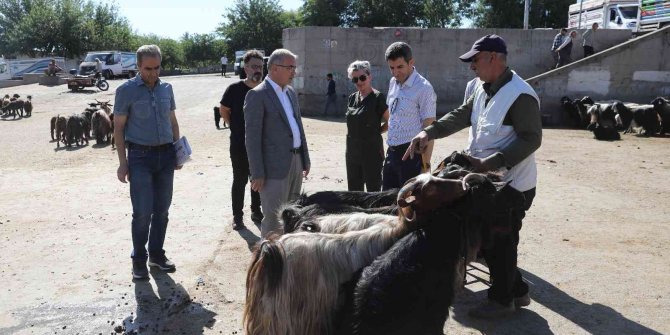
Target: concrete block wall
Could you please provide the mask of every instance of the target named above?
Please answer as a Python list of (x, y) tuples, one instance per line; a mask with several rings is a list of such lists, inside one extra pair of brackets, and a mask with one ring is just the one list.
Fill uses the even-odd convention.
[[(391, 76), (384, 57), (385, 50), (392, 42), (405, 41), (412, 46), (417, 70), (432, 83), (438, 96), (438, 114), (444, 114), (462, 103), (465, 85), (474, 75), (467, 64), (460, 61), (458, 56), (469, 50), (475, 40), (485, 35), (494, 33), (503, 37), (508, 45), (508, 61), (511, 67), (524, 78), (535, 76), (549, 70), (554, 63), (549, 50), (557, 30), (479, 29), (370, 28), (308, 27), (287, 29), (283, 30), (283, 46), (298, 55), (298, 69), (293, 84), (300, 96), (301, 109), (304, 115), (322, 115), (327, 87), (326, 74), (333, 73), (339, 98), (339, 110), (342, 114), (346, 105), (344, 97), (355, 91), (354, 85), (348, 80), (346, 70), (348, 65), (355, 60), (369, 60), (372, 66), (373, 87), (386, 93)], [(601, 30), (599, 34), (599, 48), (609, 47), (624, 42), (632, 36), (629, 30)], [(573, 59), (583, 58), (580, 38), (573, 48)]]
[(562, 125), (565, 121), (560, 104), (560, 98), (566, 96), (576, 98), (588, 95), (597, 100), (617, 100), (648, 104), (657, 96), (670, 96), (670, 26), (666, 28), (650, 33), (603, 51), (591, 57), (570, 64), (562, 68), (527, 79), (537, 92), (542, 102), (542, 112), (550, 118), (550, 124), (557, 125)]

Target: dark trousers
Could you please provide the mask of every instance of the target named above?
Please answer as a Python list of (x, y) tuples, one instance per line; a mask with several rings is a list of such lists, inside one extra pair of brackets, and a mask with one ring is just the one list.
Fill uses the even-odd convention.
[[(221, 117), (220, 112), (218, 110), (214, 110), (214, 119), (217, 130), (218, 129), (221, 127), (219, 126)], [(225, 127), (225, 120), (224, 122), (224, 129)]]
[(148, 253), (152, 258), (164, 255), (163, 247), (168, 220), (168, 211), (171, 204), (173, 189), (173, 179), (176, 162), (176, 156), (173, 146), (160, 150), (128, 149), (129, 180), (130, 186), (130, 196), (133, 209), (132, 230), (133, 252), (131, 257), (135, 260), (147, 260), (147, 250), (144, 246), (148, 243)]
[[(489, 268), (492, 284), (488, 291), (488, 298), (504, 305), (509, 304), (513, 298), (525, 295), (529, 290), (528, 285), (522, 280), (522, 276), (517, 267), (517, 249), (519, 241), (519, 232), (522, 226), (522, 221), (525, 216), (525, 212), (529, 209), (535, 196), (536, 189), (534, 188), (523, 193), (525, 197), (524, 210), (514, 210), (508, 214), (511, 226), (511, 231), (507, 232), (495, 232), (493, 236), (493, 240), (490, 248), (483, 250), (484, 257)], [(504, 222), (502, 225), (506, 226)]]
[[(246, 150), (242, 148), (233, 148), (231, 145), (230, 154), (233, 171), (233, 182), (231, 190), (232, 204), (233, 215), (236, 217), (243, 216), (244, 212), (243, 212), (245, 193), (245, 188), (249, 180), (250, 174), (250, 170)], [(253, 212), (260, 212), (261, 201), (259, 192), (254, 191), (250, 189), (251, 195), (251, 208)]]
[(221, 75), (224, 76), (225, 76), (225, 74), (227, 70), (227, 64), (222, 64), (221, 67)]
[(403, 186), (406, 181), (420, 174), (421, 172), (422, 160), (421, 155), (415, 154), (413, 158), (408, 158), (406, 161), (402, 161), (402, 158), (409, 145), (409, 142), (398, 146), (389, 146), (384, 163), (383, 170), (383, 175), (382, 179), (383, 183), (382, 190), (388, 190), (394, 188), (399, 188)]
[[(379, 148), (379, 152), (373, 153), (371, 152), (366, 154), (364, 148), (353, 148), (348, 145), (346, 155), (346, 167), (348, 187), (348, 191), (360, 191), (375, 192), (380, 191), (382, 178), (382, 168), (384, 159), (383, 152), (383, 148)], [(370, 146), (375, 145), (372, 142)], [(366, 188), (364, 191), (364, 185)]]
[(327, 116), (328, 114), (329, 109), (335, 108), (334, 116), (335, 115), (336, 117), (338, 113), (337, 110), (337, 103), (336, 105), (337, 99), (336, 94), (327, 95), (326, 103), (325, 105), (324, 112), (324, 116)]
[(571, 56), (569, 53), (559, 52), (558, 55), (558, 63), (555, 68), (559, 68), (572, 62)]
[(587, 57), (594, 54), (594, 48), (591, 46), (585, 46), (587, 45), (583, 46), (584, 54), (585, 59)]

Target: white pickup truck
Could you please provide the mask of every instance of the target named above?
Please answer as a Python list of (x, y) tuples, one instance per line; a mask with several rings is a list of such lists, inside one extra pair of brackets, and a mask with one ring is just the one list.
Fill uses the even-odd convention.
[(107, 79), (122, 76), (130, 78), (135, 76), (138, 71), (136, 61), (136, 53), (132, 52), (112, 51), (93, 51), (88, 52), (84, 60), (79, 66), (79, 75), (87, 75), (94, 74), (96, 70), (96, 59), (100, 60), (102, 64), (102, 74)]

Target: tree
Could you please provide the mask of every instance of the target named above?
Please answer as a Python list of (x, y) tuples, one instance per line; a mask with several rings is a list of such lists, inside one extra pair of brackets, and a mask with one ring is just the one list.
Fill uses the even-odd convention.
[(283, 29), (286, 28), (299, 27), (304, 26), (304, 17), (300, 11), (283, 11), (280, 17), (281, 24)]
[[(485, 28), (523, 28), (524, 6), (524, 0), (478, 0), (474, 7), (474, 13), (473, 17), (475, 26)], [(538, 28), (555, 28), (566, 27), (568, 15), (569, 5), (573, 3), (573, 0), (535, 0), (531, 2), (529, 17), (529, 27)]]
[(303, 17), (303, 22), (305, 26), (340, 26), (342, 23), (343, 15), (349, 2), (345, 0), (305, 0), (301, 10)]
[(230, 50), (243, 50), (253, 48), (259, 48), (264, 49), (267, 54), (282, 46), (281, 40), (283, 27), (281, 17), (283, 11), (276, 0), (236, 0), (233, 6), (227, 9), (227, 13), (223, 15), (224, 20), (216, 30), (226, 41)]
[(461, 0), (457, 1), (443, 0), (390, 0), (386, 1), (374, 0), (351, 0), (345, 12), (341, 16), (341, 21), (343, 26), (357, 27), (378, 27), (401, 26), (436, 27), (454, 27), (460, 25), (460, 14), (474, 0)]

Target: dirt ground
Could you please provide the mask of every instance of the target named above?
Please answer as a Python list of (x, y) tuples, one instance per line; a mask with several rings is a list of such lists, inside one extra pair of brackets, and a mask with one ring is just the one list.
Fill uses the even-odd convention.
[[(165, 78), (174, 85), (181, 133), (187, 136), (194, 151), (193, 160), (175, 174), (174, 193), (166, 242), (167, 255), (178, 265), (175, 273), (153, 272), (150, 282), (131, 281), (131, 209), (128, 186), (116, 180), (117, 156), (110, 146), (90, 145), (78, 148), (57, 149), (48, 132), (51, 116), (81, 112), (90, 100), (114, 100), (114, 90), (123, 80), (112, 81), (109, 92), (88, 91), (70, 94), (65, 86), (48, 87), (31, 85), (0, 90), (0, 94), (33, 94), (34, 116), (16, 121), (0, 118), (0, 284), (0, 334), (111, 334), (116, 330), (149, 334), (243, 334), (241, 326), (246, 271), (252, 246), (259, 238), (259, 230), (247, 219), (249, 230), (233, 231), (231, 225), (230, 187), (233, 177), (228, 153), (229, 131), (215, 129), (211, 113), (226, 86), (235, 81), (212, 75)], [(469, 284), (458, 296), (444, 330), (450, 334), (670, 334), (670, 232), (668, 225), (670, 218), (670, 138), (645, 138), (627, 135), (617, 142), (598, 142), (586, 131), (546, 129), (542, 146), (537, 153), (539, 176), (537, 196), (521, 231), (519, 265), (531, 286), (532, 304), (505, 320), (481, 322), (467, 317), (467, 310), (485, 298), (486, 267), (476, 263), (469, 270)], [(344, 159), (345, 124), (341, 119), (303, 118), (313, 166), (304, 191), (346, 190)], [(437, 142), (432, 164), (464, 146), (468, 135), (464, 131)]]

